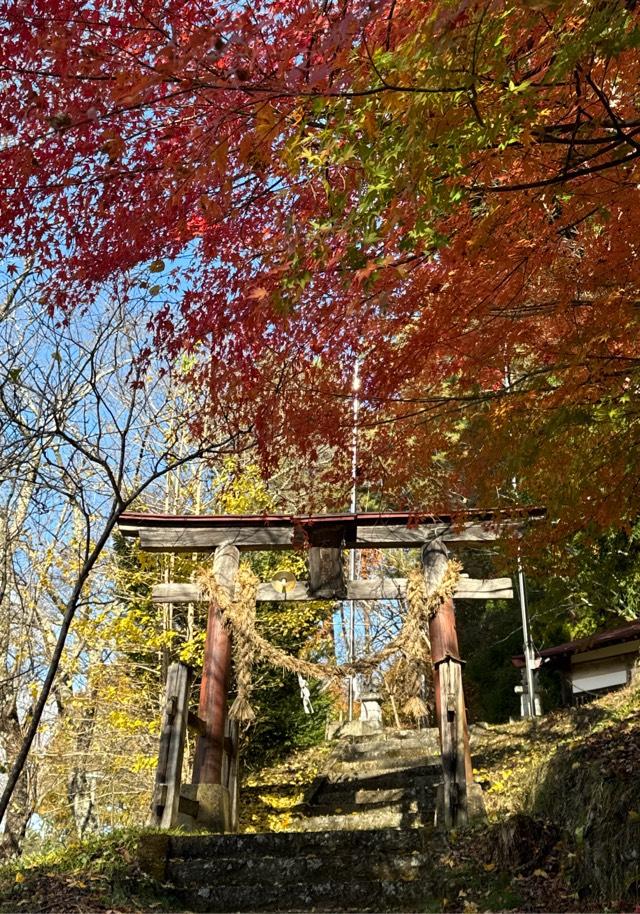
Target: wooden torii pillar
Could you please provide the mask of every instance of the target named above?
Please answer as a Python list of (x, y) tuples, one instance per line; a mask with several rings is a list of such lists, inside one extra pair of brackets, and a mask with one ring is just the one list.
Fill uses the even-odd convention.
[[(456, 628), (454, 603), (452, 597), (442, 601), (441, 606), (431, 619), (429, 625), (433, 670), (436, 714), (441, 746), (443, 779), (441, 811), (445, 827), (450, 828), (468, 823), (470, 810), (470, 795), (474, 786), (462, 680), (462, 668), (464, 664), (460, 656)], [(448, 549), (442, 540), (436, 539), (423, 546), (422, 556), (423, 571), (427, 593), (434, 594), (441, 585), (448, 566)]]
[[(231, 673), (231, 635), (223, 625), (220, 606), (211, 600), (208, 615), (198, 713), (200, 727), (193, 766), (193, 784), (221, 784), (225, 746), (225, 727), (227, 720), (227, 702)], [(239, 550), (234, 545), (222, 545), (215, 550), (213, 564), (213, 574), (217, 586), (223, 589), (233, 598), (240, 555)]]
[[(231, 636), (222, 623), (221, 607), (213, 599), (209, 605), (198, 713), (195, 723), (198, 731), (191, 784), (183, 786), (181, 792), (181, 814), (177, 823), (189, 827), (204, 827), (219, 831), (235, 831), (237, 826), (237, 730), (227, 718), (227, 706), (231, 672)], [(230, 596), (234, 595), (240, 553), (235, 545), (223, 544), (216, 548), (213, 560), (213, 574), (216, 585)]]

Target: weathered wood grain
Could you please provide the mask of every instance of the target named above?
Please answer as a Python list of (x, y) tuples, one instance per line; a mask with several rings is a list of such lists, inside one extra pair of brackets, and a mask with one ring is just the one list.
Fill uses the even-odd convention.
[[(296, 532), (293, 527), (273, 527), (259, 528), (250, 527), (226, 528), (165, 528), (139, 527), (140, 547), (146, 552), (211, 552), (219, 546), (228, 543), (244, 551), (276, 550), (293, 548)], [(344, 546), (362, 549), (371, 548), (418, 547), (438, 536), (448, 543), (469, 544), (489, 542), (498, 539), (502, 530), (514, 525), (504, 524), (500, 528), (476, 523), (468, 523), (458, 527), (441, 524), (423, 524), (415, 526), (388, 525), (370, 526), (358, 526), (355, 543)]]
[(191, 680), (191, 670), (182, 663), (172, 663), (169, 668), (167, 676), (165, 706), (163, 716), (155, 783), (150, 819), (150, 825), (164, 829), (168, 829), (176, 825), (179, 806), (181, 778), (188, 713), (189, 692)]
[(470, 757), (467, 764), (468, 746), (468, 736), (466, 732), (466, 716), (460, 662), (453, 659), (447, 659), (438, 666), (440, 697), (440, 705), (443, 710), (440, 727), (442, 751), (444, 806), (444, 825), (448, 829), (465, 825), (468, 821), (468, 781), (467, 772), (471, 765)]
[(230, 806), (230, 830), (234, 833), (238, 832), (239, 820), (239, 721), (228, 718), (225, 725), (225, 747), (222, 772), (222, 784), (229, 790)]
[(210, 552), (222, 545), (229, 544), (248, 551), (287, 548), (292, 548), (293, 529), (284, 527), (258, 528), (206, 528), (202, 529), (184, 528), (143, 528), (139, 530), (140, 547), (145, 551), (154, 552)]
[[(405, 598), (407, 591), (407, 580), (403, 578), (385, 578), (356, 581), (349, 581), (346, 585), (346, 598), (361, 601), (399, 599)], [(511, 578), (476, 579), (461, 577), (454, 595), (456, 599), (513, 599), (513, 594)], [(197, 602), (204, 600), (205, 596), (198, 584), (190, 583), (177, 583), (173, 584), (158, 584), (153, 587), (152, 600), (157, 603)], [(328, 588), (321, 589), (312, 594), (309, 583), (305, 581), (299, 581), (292, 592), (286, 595), (286, 601), (298, 602), (316, 599), (341, 599), (340, 595)], [(268, 582), (258, 585), (257, 602), (285, 601), (284, 596)]]
[(341, 550), (337, 548), (313, 547), (309, 549), (308, 561), (309, 577), (308, 587), (311, 593), (316, 594), (326, 592), (330, 592), (341, 598), (346, 597), (347, 591)]
[(383, 525), (369, 526), (358, 526), (356, 548), (389, 548), (414, 546), (418, 548), (426, 543), (438, 538), (448, 543), (470, 544), (494, 541), (499, 538), (501, 528), (470, 522), (457, 527), (443, 524), (425, 524), (414, 526)]
[(194, 732), (200, 735), (204, 732), (206, 726), (204, 720), (203, 722), (195, 712), (189, 711), (188, 713), (187, 724), (188, 728)]
[[(468, 786), (473, 778), (461, 674), (462, 662), (460, 658), (456, 627), (454, 600), (450, 598), (442, 600), (439, 610), (430, 616), (429, 631), (433, 664), (434, 688), (442, 757), (443, 777), (443, 807), (441, 811), (447, 828), (463, 825), (468, 821)], [(448, 567), (448, 553), (445, 543), (437, 540), (423, 547), (422, 556), (423, 574), (427, 593), (436, 593), (441, 586)]]

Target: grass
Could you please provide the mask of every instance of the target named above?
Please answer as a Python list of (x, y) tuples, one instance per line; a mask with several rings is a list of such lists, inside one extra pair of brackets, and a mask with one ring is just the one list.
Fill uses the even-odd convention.
[(442, 856), (436, 909), (448, 911), (640, 911), (640, 682), (581, 708), (549, 715), (536, 722), (523, 721), (475, 732), (472, 744), (476, 779), (483, 785), (488, 821), (450, 836), (446, 853)]
[(143, 830), (115, 831), (107, 836), (97, 836), (20, 857), (0, 866), (0, 912), (34, 911), (43, 912), (63, 911), (88, 912), (116, 911), (129, 912), (144, 910), (153, 911), (176, 910), (176, 900), (170, 889), (144, 872), (140, 862), (139, 843), (150, 832)]
[[(140, 846), (155, 832), (146, 829), (118, 831), (25, 854), (0, 866), (0, 914), (11, 912), (103, 912), (176, 911), (181, 909), (181, 901), (162, 880), (162, 875), (154, 879), (142, 861)], [(248, 776), (242, 789), (241, 831), (285, 831), (290, 823), (290, 810), (298, 803), (322, 767), (331, 749), (329, 744), (293, 754), (284, 762), (263, 769)]]
[[(582, 708), (549, 715), (539, 721), (492, 726), (473, 732), (472, 747), (477, 781), (483, 785), (488, 820), (451, 834), (433, 852), (439, 856), (435, 883), (422, 910), (471, 913), (483, 911), (640, 911), (640, 687), (638, 683)], [(155, 880), (141, 861), (140, 845), (148, 830), (118, 832), (27, 855), (0, 867), (0, 914), (17, 911), (122, 912), (180, 910), (180, 901), (163, 882), (161, 872)], [(242, 831), (284, 831), (290, 826), (292, 812), (327, 760), (331, 744), (304, 751), (248, 777), (242, 789)]]
[(293, 810), (303, 801), (306, 790), (310, 787), (325, 764), (332, 749), (331, 743), (325, 743), (318, 746), (296, 752), (283, 762), (266, 767), (247, 776), (241, 787), (240, 830), (245, 833), (258, 832), (278, 832), (285, 831), (291, 827)]

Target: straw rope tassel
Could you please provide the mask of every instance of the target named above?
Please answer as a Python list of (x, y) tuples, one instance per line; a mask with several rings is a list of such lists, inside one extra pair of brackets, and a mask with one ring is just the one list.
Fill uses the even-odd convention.
[[(241, 566), (238, 572), (235, 594), (233, 600), (224, 589), (218, 587), (212, 573), (204, 570), (200, 578), (205, 591), (221, 610), (223, 621), (233, 635), (233, 652), (237, 689), (237, 695), (228, 714), (231, 718), (248, 722), (255, 720), (255, 712), (251, 705), (252, 679), (253, 666), (257, 658), (270, 664), (303, 676), (326, 680), (333, 680), (370, 671), (394, 654), (402, 653), (409, 662), (424, 664), (430, 662), (430, 648), (427, 631), (429, 619), (437, 613), (443, 602), (453, 595), (462, 566), (455, 560), (450, 560), (443, 581), (435, 593), (427, 595), (422, 570), (417, 569), (409, 574), (407, 589), (407, 611), (402, 629), (392, 641), (374, 654), (351, 663), (337, 664), (319, 664), (297, 658), (274, 645), (258, 632), (256, 626), (256, 597), (259, 580), (247, 566)], [(421, 698), (413, 696), (403, 710), (418, 717), (425, 716), (427, 709)]]

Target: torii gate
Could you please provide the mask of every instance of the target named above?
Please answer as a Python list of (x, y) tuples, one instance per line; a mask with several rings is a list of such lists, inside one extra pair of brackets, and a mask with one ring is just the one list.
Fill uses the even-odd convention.
[[(345, 549), (420, 547), (427, 594), (437, 592), (448, 565), (448, 545), (453, 547), (477, 545), (498, 539), (503, 530), (546, 516), (544, 507), (510, 511), (465, 511), (457, 514), (369, 513), (301, 516), (183, 516), (124, 513), (118, 524), (123, 535), (138, 538), (141, 549), (152, 552), (213, 553), (213, 572), (217, 585), (233, 595), (241, 551), (308, 549), (309, 578), (286, 595), (286, 600), (375, 600), (400, 598), (406, 595), (407, 579), (385, 578), (357, 581), (345, 581), (341, 551)], [(237, 730), (227, 718), (227, 698), (231, 668), (231, 638), (221, 623), (219, 606), (209, 606), (198, 716), (189, 712), (188, 701), (191, 672), (183, 664), (172, 664), (169, 672), (155, 791), (152, 806), (152, 823), (167, 829), (177, 824), (227, 831), (237, 831)], [(468, 822), (473, 781), (461, 672), (463, 662), (459, 653), (453, 599), (446, 600), (429, 623), (437, 719), (440, 737), (443, 772), (442, 819), (448, 828)], [(472, 579), (462, 574), (454, 595), (460, 599), (513, 599), (511, 578)], [(198, 602), (205, 598), (198, 583), (167, 583), (153, 587), (153, 601), (160, 603)], [(190, 725), (198, 732), (191, 785), (180, 784), (186, 727)], [(269, 581), (258, 585), (257, 601), (282, 601), (285, 597)]]

